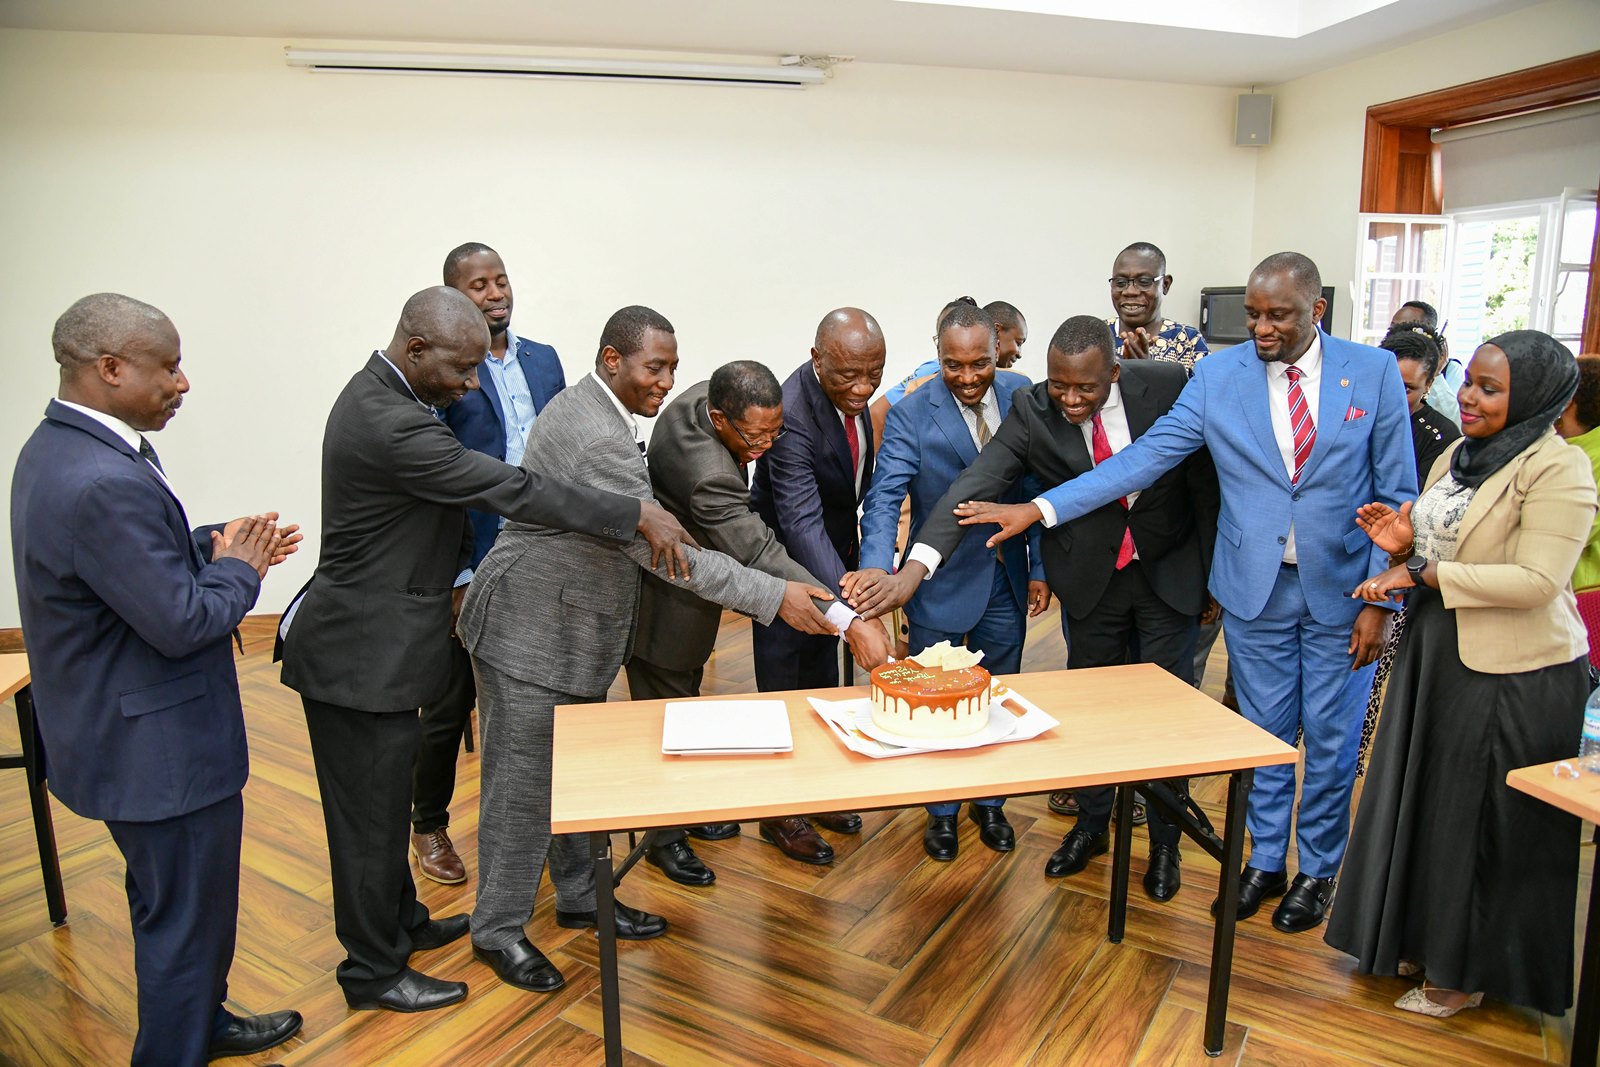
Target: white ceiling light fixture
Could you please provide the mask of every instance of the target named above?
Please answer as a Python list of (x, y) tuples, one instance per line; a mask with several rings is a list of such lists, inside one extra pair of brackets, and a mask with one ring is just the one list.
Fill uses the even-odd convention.
[(621, 82), (641, 82), (795, 89), (820, 84), (829, 78), (831, 62), (846, 61), (846, 57), (787, 57), (775, 66), (577, 57), (322, 50), (287, 47), (284, 54), (288, 64), (315, 72), (433, 74)]

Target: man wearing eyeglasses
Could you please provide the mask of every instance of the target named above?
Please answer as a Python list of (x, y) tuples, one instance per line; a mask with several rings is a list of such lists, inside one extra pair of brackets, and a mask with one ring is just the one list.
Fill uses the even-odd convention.
[(1123, 250), (1115, 260), (1109, 284), (1111, 299), (1116, 315), (1107, 319), (1117, 346), (1117, 357), (1125, 359), (1148, 359), (1179, 362), (1192, 371), (1195, 362), (1209, 353), (1206, 343), (1197, 328), (1161, 317), (1162, 300), (1170, 290), (1174, 278), (1167, 272), (1165, 255), (1159, 248), (1147, 242), (1136, 242)]
[[(773, 373), (761, 363), (740, 360), (718, 368), (710, 380), (691, 387), (664, 409), (653, 431), (648, 460), (653, 492), (662, 505), (679, 518), (701, 546), (722, 552), (748, 567), (785, 579), (825, 587), (789, 556), (775, 534), (750, 507), (749, 467), (784, 434), (782, 388)], [(704, 666), (713, 649), (721, 619), (721, 607), (647, 573), (641, 590), (636, 636), (626, 671), (633, 699), (664, 699), (699, 695)], [(886, 660), (890, 649), (882, 624), (862, 620), (841, 600), (814, 602), (845, 637), (857, 662), (866, 670)], [(715, 877), (690, 848), (684, 830), (661, 831), (646, 858), (674, 881), (691, 886), (710, 885)], [(711, 841), (735, 836), (740, 830), (736, 823), (691, 828), (688, 833)], [(813, 843), (831, 855), (831, 847), (812, 830)]]

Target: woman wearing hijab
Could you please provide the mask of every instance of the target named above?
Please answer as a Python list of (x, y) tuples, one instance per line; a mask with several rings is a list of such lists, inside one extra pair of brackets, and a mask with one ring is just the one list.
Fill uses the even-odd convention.
[(1396, 563), (1352, 594), (1372, 602), (1406, 594), (1409, 622), (1398, 652), (1327, 943), (1358, 958), (1362, 973), (1426, 977), (1395, 1004), (1406, 1010), (1442, 1018), (1480, 1003), (1484, 995), (1560, 1015), (1572, 1001), (1573, 923), (1578, 873), (1579, 821), (1504, 784), (1510, 769), (1572, 756), (1579, 741), (1587, 684), (1587, 640), (1568, 580), (1596, 513), (1596, 493), (1587, 458), (1557, 437), (1552, 427), (1576, 389), (1578, 373), (1571, 353), (1543, 332), (1514, 331), (1494, 337), (1476, 350), (1459, 395), (1465, 437), (1436, 462), (1419, 500), (1396, 513), (1378, 503), (1359, 508), (1358, 522)]

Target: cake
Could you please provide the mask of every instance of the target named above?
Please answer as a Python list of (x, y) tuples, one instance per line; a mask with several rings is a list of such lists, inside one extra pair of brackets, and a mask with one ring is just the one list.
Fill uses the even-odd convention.
[(987, 670), (977, 664), (983, 653), (951, 648), (948, 642), (941, 642), (908, 659), (881, 665), (871, 671), (872, 721), (880, 728), (898, 736), (933, 739), (944, 739), (971, 735), (984, 729), (989, 719), (991, 676)]

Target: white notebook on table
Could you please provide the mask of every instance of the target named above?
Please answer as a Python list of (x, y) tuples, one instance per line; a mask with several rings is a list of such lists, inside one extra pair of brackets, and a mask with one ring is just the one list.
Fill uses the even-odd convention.
[(793, 745), (786, 703), (780, 700), (671, 701), (665, 705), (662, 752), (671, 755), (766, 754), (792, 751)]

